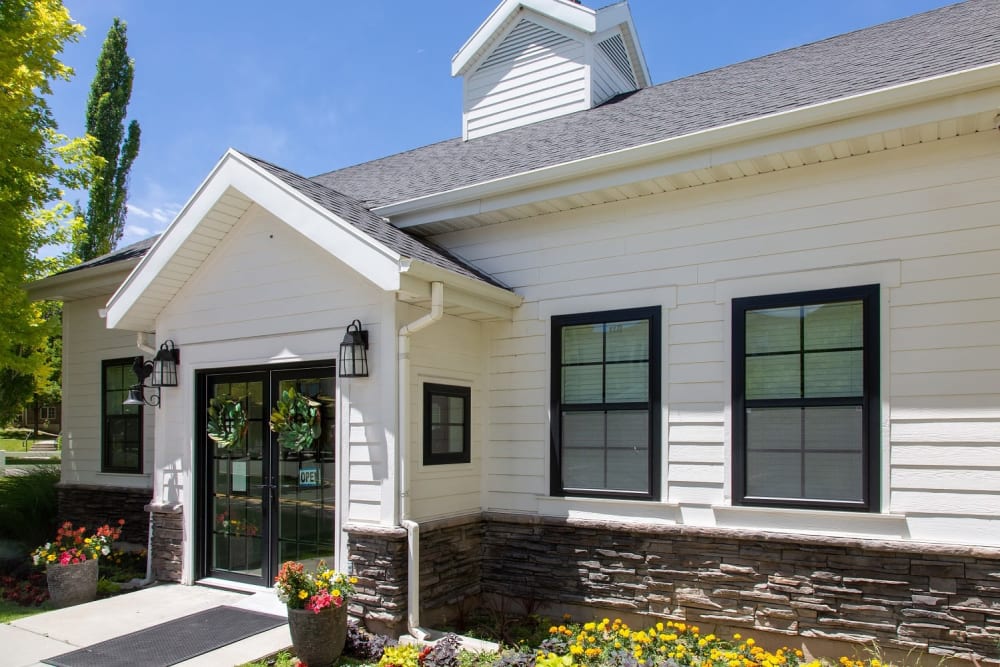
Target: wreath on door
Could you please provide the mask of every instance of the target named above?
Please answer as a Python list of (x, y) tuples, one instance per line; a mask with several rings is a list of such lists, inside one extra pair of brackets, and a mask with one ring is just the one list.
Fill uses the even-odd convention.
[(294, 452), (300, 452), (311, 447), (321, 434), (320, 415), (321, 403), (297, 392), (293, 387), (282, 392), (270, 417), (270, 429), (277, 434), (278, 443), (284, 448)]
[(247, 420), (242, 401), (226, 395), (212, 397), (209, 402), (207, 426), (207, 434), (220, 448), (229, 449), (236, 447), (244, 440), (247, 432)]

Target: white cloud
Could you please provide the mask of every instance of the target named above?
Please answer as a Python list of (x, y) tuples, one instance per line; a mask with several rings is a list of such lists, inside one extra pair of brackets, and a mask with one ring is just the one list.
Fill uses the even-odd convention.
[(129, 215), (152, 220), (164, 224), (168, 224), (176, 216), (180, 209), (180, 206), (176, 204), (165, 204), (161, 207), (155, 207), (149, 210), (143, 208), (129, 202), (127, 205)]

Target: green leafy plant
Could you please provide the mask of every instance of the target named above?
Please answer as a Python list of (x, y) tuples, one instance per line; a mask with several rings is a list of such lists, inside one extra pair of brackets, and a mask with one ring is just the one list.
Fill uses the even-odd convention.
[(300, 452), (312, 446), (321, 433), (320, 416), (321, 403), (297, 392), (293, 387), (282, 392), (270, 417), (270, 429), (277, 434), (279, 444), (284, 448), (294, 452)]
[(208, 436), (221, 448), (228, 449), (238, 446), (244, 441), (247, 431), (247, 417), (242, 401), (228, 395), (214, 397), (209, 401), (208, 418), (206, 428)]
[(57, 515), (57, 499), (56, 486), (60, 478), (59, 468), (37, 467), (24, 474), (0, 478), (0, 538), (12, 540), (22, 545), (25, 554), (34, 545), (38, 544), (49, 538), (58, 526)]

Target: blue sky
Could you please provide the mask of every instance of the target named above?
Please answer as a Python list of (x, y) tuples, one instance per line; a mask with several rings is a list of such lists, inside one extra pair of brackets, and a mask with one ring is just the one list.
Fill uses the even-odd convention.
[[(77, 70), (71, 83), (55, 85), (50, 104), (64, 133), (82, 134), (85, 103), (101, 44), (115, 15), (128, 23), (129, 52), (137, 64), (130, 115), (142, 125), (142, 148), (132, 170), (128, 223), (121, 246), (163, 230), (229, 146), (258, 156), (308, 176), (461, 135), (461, 82), (450, 77), (450, 59), (500, 0), (289, 0), (63, 0), (74, 19), (88, 29), (79, 42), (67, 46), (62, 59)], [(792, 0), (688, 2), (677, 0), (630, 0), (633, 17), (654, 84), (949, 4), (949, 0)], [(606, 6), (610, 0), (583, 0), (590, 7)]]

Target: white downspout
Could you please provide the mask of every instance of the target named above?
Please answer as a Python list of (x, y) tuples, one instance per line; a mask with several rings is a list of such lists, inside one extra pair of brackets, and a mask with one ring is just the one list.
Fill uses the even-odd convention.
[[(139, 587), (143, 587), (147, 586), (153, 582), (152, 554), (154, 525), (154, 514), (150, 507), (149, 513), (147, 547), (147, 560), (146, 575), (144, 579), (133, 579), (131, 583)], [(137, 335), (136, 345), (139, 350), (151, 356), (155, 356), (157, 351), (153, 348), (145, 344), (145, 333), (140, 331)], [(152, 498), (150, 498), (150, 506), (156, 501)], [(106, 316), (106, 312), (101, 316)]]
[(141, 351), (150, 355), (154, 355), (158, 352), (155, 349), (145, 344), (145, 332), (137, 332), (137, 348)]
[(444, 287), (442, 282), (436, 281), (431, 283), (431, 309), (429, 313), (400, 328), (398, 334), (398, 426), (397, 465), (399, 484), (399, 524), (407, 530), (408, 554), (407, 625), (408, 634), (420, 640), (427, 638), (431, 632), (419, 626), (420, 580), (419, 524), (410, 519), (410, 483), (408, 459), (410, 448), (409, 428), (410, 382), (410, 336), (441, 319), (443, 315)]

